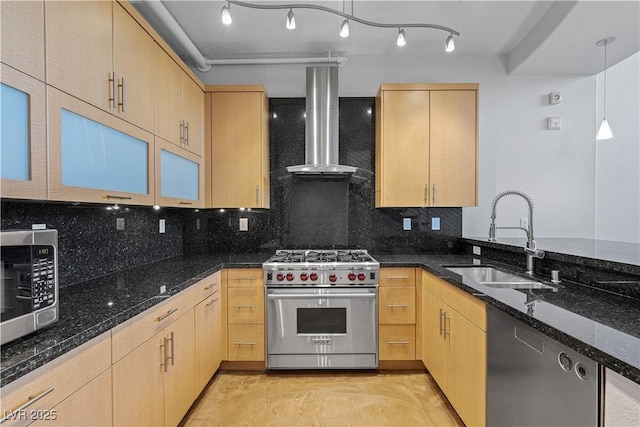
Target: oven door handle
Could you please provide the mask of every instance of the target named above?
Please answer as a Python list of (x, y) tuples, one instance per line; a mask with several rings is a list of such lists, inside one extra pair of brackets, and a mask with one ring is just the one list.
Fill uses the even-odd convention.
[(267, 300), (291, 299), (327, 299), (350, 298), (375, 298), (377, 294), (373, 293), (365, 293), (361, 294), (353, 293), (348, 294), (343, 294), (267, 294)]

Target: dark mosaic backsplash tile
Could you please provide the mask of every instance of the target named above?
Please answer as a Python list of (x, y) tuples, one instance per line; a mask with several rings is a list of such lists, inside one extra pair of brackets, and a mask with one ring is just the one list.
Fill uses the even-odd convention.
[[(149, 207), (131, 207), (108, 211), (105, 206), (95, 206), (1, 201), (1, 230), (18, 229), (31, 229), (32, 224), (46, 224), (47, 228), (57, 229), (59, 242), (59, 283), (61, 287), (88, 280), (138, 265), (181, 255), (183, 251), (183, 221), (181, 211), (166, 209), (155, 211)], [(124, 218), (125, 227), (122, 231), (116, 229), (116, 218)], [(163, 235), (159, 233), (159, 221), (162, 217), (166, 222), (166, 231)]]

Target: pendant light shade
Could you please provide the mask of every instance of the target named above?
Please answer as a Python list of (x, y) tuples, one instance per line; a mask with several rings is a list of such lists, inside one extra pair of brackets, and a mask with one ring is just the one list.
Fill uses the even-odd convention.
[(614, 37), (610, 37), (603, 39), (596, 42), (596, 46), (600, 47), (604, 46), (604, 81), (603, 94), (604, 92), (603, 101), (603, 119), (600, 125), (596, 138), (596, 140), (605, 140), (613, 138), (613, 135), (606, 116), (606, 59), (607, 45), (612, 43), (617, 39)]
[(221, 19), (223, 24), (226, 25), (230, 25), (232, 22), (232, 17), (230, 11), (230, 7), (229, 5), (225, 5), (222, 9), (221, 14)]
[(340, 34), (341, 37), (345, 38), (349, 37), (349, 20), (347, 19), (345, 19), (341, 25)]
[(397, 46), (399, 46), (401, 47), (406, 45), (406, 41), (405, 32), (403, 29), (399, 29), (398, 35), (397, 38)]
[(287, 29), (295, 29), (296, 27), (295, 16), (292, 9), (289, 9), (289, 11), (287, 15), (286, 26)]
[(453, 38), (453, 34), (450, 34), (447, 38), (445, 44), (445, 51), (448, 52), (453, 52), (455, 49), (455, 44)]

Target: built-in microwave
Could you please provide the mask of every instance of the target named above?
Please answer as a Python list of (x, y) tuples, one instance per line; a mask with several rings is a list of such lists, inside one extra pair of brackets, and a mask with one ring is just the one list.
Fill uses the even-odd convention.
[(58, 318), (58, 274), (57, 257), (58, 235), (57, 230), (12, 230), (0, 232), (0, 344), (4, 344), (56, 322)]

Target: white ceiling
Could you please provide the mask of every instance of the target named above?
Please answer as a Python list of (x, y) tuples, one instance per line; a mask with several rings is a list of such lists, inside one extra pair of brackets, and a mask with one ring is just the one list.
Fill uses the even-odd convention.
[[(612, 35), (618, 39), (607, 48), (607, 66), (613, 65), (640, 50), (640, 0), (616, 1), (409, 1), (354, 0), (352, 14), (365, 20), (391, 24), (426, 23), (449, 27), (459, 32), (460, 36), (455, 38), (456, 51), (446, 55), (503, 55), (506, 72), (514, 74), (567, 74), (592, 75), (603, 71), (604, 51), (594, 43)], [(347, 58), (358, 55), (423, 55), (444, 54), (444, 43), (448, 33), (436, 29), (406, 28), (407, 46), (396, 47), (397, 28), (372, 28), (352, 21), (350, 38), (344, 39), (338, 35), (342, 17), (317, 10), (294, 9), (297, 25), (296, 30), (287, 30), (284, 26), (287, 10), (260, 10), (231, 5), (233, 22), (229, 27), (221, 24), (220, 11), (227, 1), (201, 0), (197, 1), (162, 1), (165, 7), (203, 56), (208, 59), (269, 58), (325, 56), (329, 53)], [(192, 57), (155, 13), (146, 0), (132, 0), (133, 4), (149, 22), (190, 66), (195, 67)], [(305, 2), (343, 11), (343, 0), (307, 1)], [(262, 4), (292, 4), (301, 2), (284, 0), (277, 2), (253, 0)], [(351, 0), (345, 0), (345, 13), (351, 13)]]

